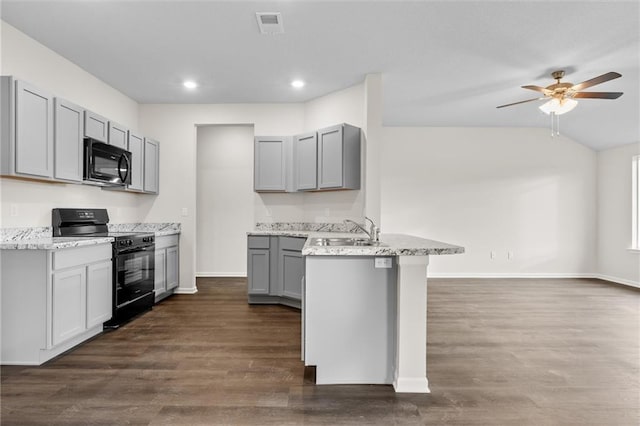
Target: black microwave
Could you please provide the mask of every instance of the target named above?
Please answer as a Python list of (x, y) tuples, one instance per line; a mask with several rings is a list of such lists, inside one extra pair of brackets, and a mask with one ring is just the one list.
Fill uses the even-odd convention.
[(131, 183), (131, 152), (118, 147), (100, 142), (90, 138), (84, 138), (84, 180), (102, 183), (106, 185), (127, 185)]

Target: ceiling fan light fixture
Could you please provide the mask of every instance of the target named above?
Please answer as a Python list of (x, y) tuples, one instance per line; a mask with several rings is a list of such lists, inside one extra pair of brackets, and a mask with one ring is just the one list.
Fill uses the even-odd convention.
[(538, 108), (546, 114), (554, 113), (556, 115), (561, 115), (566, 113), (572, 110), (577, 106), (578, 102), (574, 99), (566, 98), (559, 100), (557, 98), (553, 98)]

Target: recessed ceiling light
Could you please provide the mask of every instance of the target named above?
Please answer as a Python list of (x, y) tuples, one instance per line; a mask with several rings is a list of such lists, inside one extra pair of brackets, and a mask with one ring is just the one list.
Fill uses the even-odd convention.
[(187, 89), (194, 89), (198, 86), (196, 82), (192, 81), (188, 80), (190, 81), (184, 81), (183, 84)]
[(295, 88), (301, 88), (305, 86), (305, 82), (301, 80), (295, 80), (291, 82), (291, 86)]

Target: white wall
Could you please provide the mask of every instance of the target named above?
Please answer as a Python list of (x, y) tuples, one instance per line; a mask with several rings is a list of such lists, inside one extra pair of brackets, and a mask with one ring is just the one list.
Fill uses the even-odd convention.
[[(137, 103), (49, 49), (4, 22), (0, 20), (1, 32), (1, 49), (0, 74), (13, 76), (22, 79), (55, 95), (69, 100), (132, 128), (137, 128), (138, 120), (138, 107)], [(0, 179), (1, 195), (0, 226), (5, 227), (34, 226), (51, 226), (51, 209), (55, 207), (93, 207), (108, 208), (112, 222), (138, 222), (142, 217), (138, 207), (139, 201), (147, 196), (104, 191), (97, 187), (67, 184), (52, 184), (4, 178)], [(11, 216), (11, 207), (17, 215)]]
[(253, 163), (254, 130), (252, 125), (233, 126), (216, 125), (212, 126), (199, 126), (197, 130), (197, 167), (196, 276), (226, 276), (246, 274), (246, 232), (254, 228)]
[[(165, 221), (182, 223), (179, 292), (188, 293), (196, 291), (195, 281), (196, 259), (196, 235), (197, 229), (196, 216), (197, 200), (196, 193), (197, 125), (219, 124), (226, 125), (253, 125), (256, 134), (267, 135), (295, 134), (302, 131), (304, 112), (301, 104), (243, 104), (189, 105), (147, 105), (140, 106), (140, 126), (144, 133), (160, 141), (160, 194), (152, 200), (143, 200), (141, 208), (145, 213), (144, 220), (150, 222)], [(253, 211), (266, 210), (261, 196), (251, 192), (254, 204)], [(283, 211), (299, 209), (298, 203), (291, 202), (291, 205), (283, 205)], [(187, 208), (187, 216), (181, 216), (182, 208)], [(215, 271), (219, 272), (235, 272), (233, 271)], [(247, 194), (239, 194), (242, 198)]]
[[(467, 252), (463, 255), (431, 256), (430, 274), (443, 276), (528, 276), (593, 274), (596, 269), (596, 152), (564, 137), (550, 138), (547, 129), (501, 128), (385, 128), (381, 160), (381, 191), (383, 232), (408, 233), (465, 246)], [(509, 251), (513, 252), (513, 260), (506, 259)], [(496, 252), (496, 259), (490, 259), (490, 251)]]
[(598, 273), (604, 279), (640, 287), (640, 253), (628, 250), (632, 243), (632, 201), (631, 178), (631, 165), (632, 157), (640, 154), (640, 144), (638, 143), (598, 152), (597, 158), (598, 172), (598, 251)]
[[(180, 291), (186, 293), (195, 291), (195, 273), (234, 275), (246, 273), (246, 253), (234, 250), (233, 260), (227, 265), (220, 264), (212, 265), (217, 270), (201, 271), (196, 267), (198, 223), (194, 217), (197, 207), (196, 174), (197, 140), (196, 125), (253, 125), (255, 135), (294, 135), (308, 130), (345, 122), (362, 127), (363, 117), (363, 86), (359, 85), (314, 100), (304, 104), (228, 104), (206, 105), (140, 105), (140, 125), (144, 133), (161, 141), (160, 166), (160, 195), (152, 201), (143, 201), (141, 208), (145, 213), (145, 220), (151, 222), (160, 220), (182, 222)], [(243, 239), (256, 221), (340, 221), (346, 217), (362, 218), (364, 205), (361, 191), (341, 191), (307, 194), (284, 194), (254, 193), (252, 186), (237, 194), (240, 200), (253, 197), (253, 222), (248, 227), (244, 216), (239, 216), (229, 226), (241, 233)], [(207, 250), (221, 252), (228, 242), (222, 239), (215, 240)], [(248, 156), (239, 162), (249, 161), (253, 164), (253, 150), (242, 154)], [(187, 208), (188, 216), (183, 218), (180, 214), (182, 208)], [(227, 179), (234, 179), (234, 172), (225, 175)]]

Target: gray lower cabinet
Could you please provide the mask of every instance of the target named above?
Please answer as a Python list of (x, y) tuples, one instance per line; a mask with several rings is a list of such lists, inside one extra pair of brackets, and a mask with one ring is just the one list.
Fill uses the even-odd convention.
[(49, 179), (53, 177), (54, 162), (53, 157), (53, 96), (49, 93), (20, 80), (16, 80), (9, 76), (3, 76), (0, 81), (1, 137), (0, 168), (2, 175), (7, 175)]
[(289, 298), (300, 300), (302, 296), (302, 279), (304, 275), (304, 260), (301, 251), (306, 239), (304, 238), (280, 237), (278, 251), (278, 264), (279, 280), (282, 286), (282, 295)]
[(179, 235), (170, 235), (168, 236), (157, 236), (155, 242), (155, 260), (154, 283), (155, 301), (157, 302), (173, 294), (175, 290), (179, 285)]
[(301, 308), (302, 280), (304, 273), (304, 264), (301, 252), (307, 238), (271, 236), (248, 236), (247, 270), (248, 282), (248, 302), (252, 304), (282, 304), (294, 307)]
[(0, 360), (2, 364), (39, 365), (102, 332), (104, 323), (112, 317), (113, 284), (112, 279), (112, 246), (108, 243), (95, 245), (54, 250), (3, 250), (0, 257), (2, 288), (0, 316), (1, 333)]
[(157, 194), (159, 191), (159, 143), (149, 138), (144, 138), (144, 169), (143, 188), (144, 192)]
[(84, 109), (79, 106), (60, 98), (55, 98), (54, 105), (54, 176), (56, 179), (74, 182), (82, 182), (83, 178), (83, 125)]
[(268, 137), (260, 137), (255, 137), (254, 144), (254, 190), (257, 192), (286, 192), (290, 184), (288, 167), (290, 160), (290, 138), (278, 136)]
[(88, 110), (85, 110), (84, 121), (84, 136), (90, 138), (97, 140), (104, 143), (109, 143), (109, 123), (108, 119), (104, 117), (92, 112)]

